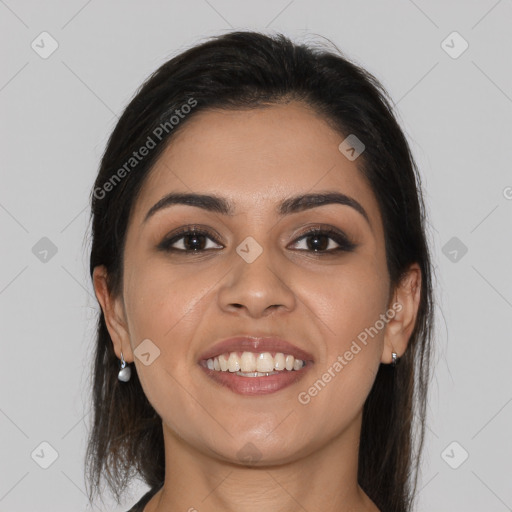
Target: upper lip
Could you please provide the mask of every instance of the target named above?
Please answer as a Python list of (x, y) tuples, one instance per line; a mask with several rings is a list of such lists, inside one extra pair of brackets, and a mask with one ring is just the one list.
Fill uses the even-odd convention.
[(260, 337), (248, 335), (242, 335), (223, 340), (215, 344), (202, 353), (199, 360), (206, 360), (218, 356), (227, 352), (244, 351), (259, 353), (264, 352), (279, 352), (292, 355), (297, 359), (308, 361), (312, 361), (313, 357), (310, 353), (281, 338), (273, 336), (269, 337)]

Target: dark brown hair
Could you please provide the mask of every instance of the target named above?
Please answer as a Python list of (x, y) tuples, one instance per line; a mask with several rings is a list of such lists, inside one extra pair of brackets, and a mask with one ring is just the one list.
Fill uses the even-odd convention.
[[(255, 107), (292, 100), (301, 101), (323, 116), (341, 135), (355, 134), (366, 146), (358, 160), (359, 168), (371, 187), (379, 205), (384, 227), (386, 256), (392, 289), (398, 285), (409, 265), (415, 262), (421, 267), (421, 299), (416, 324), (407, 349), (396, 368), (382, 364), (364, 406), (359, 456), (358, 479), (361, 487), (383, 512), (403, 512), (411, 510), (416, 490), (420, 457), (423, 445), (433, 326), (432, 270), (426, 235), (426, 214), (422, 196), (420, 177), (405, 137), (395, 117), (387, 92), (373, 75), (350, 61), (333, 45), (332, 50), (313, 44), (297, 44), (280, 34), (270, 36), (255, 32), (238, 31), (215, 37), (183, 52), (165, 63), (148, 78), (125, 109), (108, 141), (91, 197), (92, 242), (90, 272), (98, 265), (107, 266), (109, 291), (116, 296), (122, 292), (123, 254), (128, 221), (141, 188), (162, 151), (195, 113), (208, 108), (234, 109)], [(89, 496), (91, 503), (103, 476), (118, 500), (132, 477), (139, 476), (151, 487), (162, 485), (165, 472), (164, 445), (161, 419), (146, 398), (134, 367), (130, 382), (118, 382), (119, 363), (103, 315), (100, 311), (97, 327), (96, 350), (93, 365), (93, 419), (86, 455), (86, 470), (91, 489)], [(143, 159), (131, 160), (134, 151), (150, 143), (152, 148)], [(176, 110), (187, 104), (192, 106), (185, 115), (177, 117)]]

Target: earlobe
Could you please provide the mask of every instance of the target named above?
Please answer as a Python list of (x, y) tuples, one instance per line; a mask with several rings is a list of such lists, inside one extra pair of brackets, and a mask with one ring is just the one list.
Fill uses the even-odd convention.
[(126, 362), (132, 362), (133, 358), (125, 316), (121, 297), (114, 297), (110, 292), (107, 282), (107, 271), (104, 265), (94, 267), (93, 276), (93, 282), (95, 293), (104, 314), (106, 325), (113, 343), (114, 349), (119, 359), (121, 358), (121, 351)]
[(413, 263), (410, 267), (394, 291), (391, 303), (389, 305), (390, 310), (394, 310), (396, 312), (394, 316), (388, 323), (386, 327), (384, 339), (384, 348), (381, 358), (381, 362), (385, 364), (391, 364), (393, 359), (391, 353), (395, 352), (398, 358), (402, 357), (405, 352), (416, 323), (417, 316), (421, 297), (421, 269), (417, 263)]

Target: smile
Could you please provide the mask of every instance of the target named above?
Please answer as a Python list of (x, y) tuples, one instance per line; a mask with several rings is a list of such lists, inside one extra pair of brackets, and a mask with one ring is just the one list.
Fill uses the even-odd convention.
[(300, 380), (314, 362), (297, 359), (292, 355), (279, 352), (266, 352), (256, 353), (248, 351), (238, 352), (227, 352), (215, 357), (201, 360), (199, 364), (208, 377), (219, 384), (236, 393), (246, 395), (259, 395), (272, 393), (280, 390)]

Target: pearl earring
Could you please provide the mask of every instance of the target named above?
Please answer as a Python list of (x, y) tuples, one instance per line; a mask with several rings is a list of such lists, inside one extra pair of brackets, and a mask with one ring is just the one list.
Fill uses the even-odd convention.
[(126, 382), (130, 380), (131, 376), (131, 368), (129, 367), (124, 359), (122, 352), (121, 353), (121, 368), (119, 371), (118, 376), (118, 380), (124, 382)]

